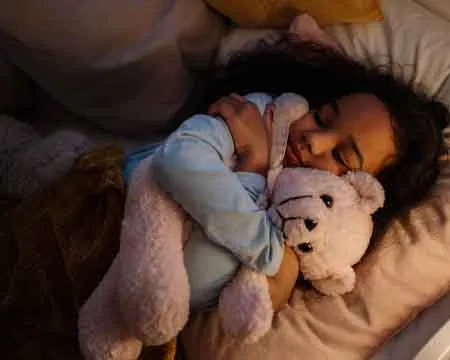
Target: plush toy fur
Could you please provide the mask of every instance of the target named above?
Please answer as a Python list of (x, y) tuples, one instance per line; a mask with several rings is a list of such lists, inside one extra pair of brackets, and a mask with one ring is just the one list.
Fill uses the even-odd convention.
[[(79, 339), (82, 352), (86, 359), (136, 360), (143, 344), (155, 345), (164, 343), (177, 335), (188, 319), (189, 285), (183, 262), (183, 245), (189, 234), (189, 219), (186, 213), (153, 182), (149, 157), (139, 165), (132, 176), (125, 207), (120, 250), (107, 274), (80, 311), (79, 322)], [(380, 184), (368, 174), (355, 172), (339, 177), (328, 172), (308, 169), (282, 169), (281, 164), (290, 123), (307, 112), (307, 102), (297, 95), (287, 94), (277, 99), (274, 116), (274, 128), (271, 158), (271, 170), (268, 175), (269, 214), (285, 235), (287, 245), (295, 247), (299, 257), (303, 276), (312, 281), (313, 286), (323, 294), (334, 295), (349, 291), (354, 287), (355, 275), (352, 266), (357, 263), (367, 248), (372, 231), (372, 213), (384, 202), (384, 194)], [(219, 302), (223, 328), (228, 333), (246, 342), (255, 342), (271, 328), (273, 312), (266, 276), (243, 266), (230, 284), (223, 289)]]

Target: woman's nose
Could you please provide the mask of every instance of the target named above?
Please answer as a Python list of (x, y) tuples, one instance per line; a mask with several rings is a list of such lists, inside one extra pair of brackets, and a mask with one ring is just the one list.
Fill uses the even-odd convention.
[(338, 134), (334, 132), (330, 131), (316, 131), (308, 133), (305, 137), (310, 153), (315, 156), (324, 154), (331, 151), (335, 148), (338, 143)]

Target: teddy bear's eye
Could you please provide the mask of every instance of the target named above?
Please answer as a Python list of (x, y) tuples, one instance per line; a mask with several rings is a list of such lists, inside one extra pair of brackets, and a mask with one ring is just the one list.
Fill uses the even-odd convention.
[(329, 195), (325, 194), (320, 196), (321, 200), (323, 201), (327, 208), (331, 208), (333, 205), (333, 198)]

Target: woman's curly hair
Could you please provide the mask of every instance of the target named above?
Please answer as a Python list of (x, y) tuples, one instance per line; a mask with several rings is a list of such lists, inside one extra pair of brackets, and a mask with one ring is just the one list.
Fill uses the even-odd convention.
[(414, 205), (426, 195), (436, 180), (439, 173), (439, 158), (443, 150), (442, 130), (449, 124), (449, 114), (447, 108), (441, 103), (396, 78), (384, 67), (366, 66), (333, 49), (310, 42), (300, 42), (294, 37), (286, 35), (273, 43), (261, 43), (252, 50), (236, 54), (226, 64), (213, 67), (206, 73), (201, 82), (201, 90), (195, 92), (193, 112), (205, 112), (208, 106), (220, 97), (233, 92), (243, 94), (259, 91), (269, 93), (275, 96), (285, 92), (294, 92), (302, 95), (309, 101), (311, 108), (318, 108), (329, 101), (353, 93), (371, 93), (382, 101), (390, 112), (394, 131), (397, 150), (397, 160), (377, 175), (386, 190), (386, 205), (377, 215), (377, 219), (384, 224), (395, 214)]

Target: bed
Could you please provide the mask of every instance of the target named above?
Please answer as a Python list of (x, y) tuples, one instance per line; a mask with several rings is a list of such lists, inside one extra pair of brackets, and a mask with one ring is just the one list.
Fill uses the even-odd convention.
[[(44, 91), (39, 96), (39, 118), (34, 113), (25, 115), (42, 137), (60, 128), (80, 131), (92, 142), (118, 140), (128, 147), (147, 140), (167, 124), (167, 119), (179, 113), (188, 91), (192, 86), (192, 68), (204, 66), (213, 55), (215, 47), (219, 45), (219, 59), (223, 59), (231, 52), (263, 36), (273, 36), (274, 30), (258, 30), (228, 29), (220, 18), (195, 0), (195, 21), (182, 19), (181, 15), (189, 2), (176, 1), (172, 8), (162, 6), (146, 15), (166, 19), (157, 26), (139, 34), (146, 21), (136, 22), (133, 47), (126, 46), (126, 36), (120, 30), (123, 22), (111, 26), (116, 48), (113, 52), (111, 43), (97, 35), (87, 47), (78, 34), (70, 47), (60, 45), (74, 34), (63, 34), (57, 40), (45, 39), (34, 48), (23, 49), (23, 43), (35, 43), (38, 31), (31, 31), (32, 19), (27, 30), (15, 28), (12, 20), (18, 7), (6, 5), (7, 9), (0, 18), (0, 44), (5, 50), (3, 60), (26, 72)], [(345, 360), (369, 358), (373, 360), (439, 360), (448, 358), (450, 343), (449, 321), (450, 317), (450, 268), (447, 264), (450, 253), (450, 197), (449, 172), (446, 171), (431, 205), (424, 205), (412, 218), (420, 224), (408, 233), (421, 234), (435, 244), (434, 251), (439, 252), (439, 264), (431, 266), (429, 272), (416, 272), (418, 284), (407, 296), (398, 295), (406, 310), (394, 321), (384, 319), (383, 325), (372, 320), (361, 325), (361, 332), (350, 335), (349, 331), (328, 338), (321, 335), (321, 327), (310, 324), (321, 320), (301, 294), (297, 296), (291, 310), (302, 309), (304, 321), (295, 323), (295, 315), (276, 318), (274, 325), (276, 335), (268, 337), (267, 341), (252, 347), (237, 346), (220, 332), (216, 314), (207, 314), (193, 318), (181, 336), (180, 347), (185, 360), (212, 360), (292, 358)], [(422, 86), (450, 106), (450, 6), (446, 0), (385, 0), (381, 2), (384, 15), (384, 21), (363, 24), (333, 25), (325, 27), (326, 34), (343, 48), (346, 53), (364, 62), (369, 55), (378, 63), (393, 62), (407, 65), (393, 68), (399, 75)], [(129, 63), (137, 64), (146, 50), (157, 54), (158, 59), (170, 59), (177, 70), (166, 74), (179, 86), (169, 88), (162, 96), (170, 100), (143, 101), (144, 97), (154, 93), (156, 85), (140, 90), (137, 97), (106, 106), (123, 96), (123, 88), (114, 92), (113, 88), (123, 85), (124, 74), (135, 74), (127, 67)], [(73, 66), (68, 73), (55, 59), (77, 58), (78, 62), (96, 70), (94, 77)], [(12, 86), (9, 95), (20, 90), (20, 99), (14, 107), (23, 106), (24, 80), (20, 78), (21, 84)], [(92, 88), (85, 90), (86, 86), (108, 91), (105, 98), (94, 96)], [(156, 29), (160, 40), (169, 35), (180, 40), (160, 43), (154, 39)], [(151, 127), (144, 115), (157, 104)], [(212, 33), (207, 42), (198, 45), (206, 28)], [(395, 238), (406, 231), (398, 224), (391, 236)], [(60, 46), (59, 57), (50, 57), (51, 49)], [(402, 246), (421, 242), (403, 237)], [(151, 63), (138, 68), (150, 75)], [(438, 207), (440, 216), (438, 222), (430, 212)], [(70, 20), (70, 10), (53, 26), (61, 26), (65, 15)], [(135, 135), (143, 132), (149, 135), (146, 139), (136, 139)], [(120, 1), (113, 1), (110, 9), (119, 8)], [(295, 341), (298, 334), (307, 335), (303, 341)], [(127, 117), (134, 119), (125, 126), (122, 120)], [(81, 15), (84, 6), (80, 5), (76, 15)], [(414, 261), (432, 259), (426, 257), (416, 257)], [(344, 338), (345, 347), (335, 343)], [(38, 24), (53, 20), (40, 18)], [(72, 79), (77, 79), (76, 85), (68, 86)], [(136, 90), (126, 79), (125, 86)], [(160, 84), (168, 79), (156, 77)], [(280, 341), (280, 334), (289, 341)], [(105, 81), (113, 73), (113, 80)], [(89, 124), (81, 119), (92, 119)], [(176, 28), (176, 21), (183, 25)], [(341, 304), (349, 304), (347, 298)]]

